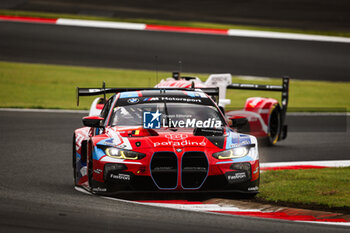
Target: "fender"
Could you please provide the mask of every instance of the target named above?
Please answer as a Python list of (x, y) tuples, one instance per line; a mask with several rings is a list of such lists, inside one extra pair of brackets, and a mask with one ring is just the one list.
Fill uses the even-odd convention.
[(236, 110), (227, 112), (226, 115), (229, 119), (243, 118), (247, 118), (249, 125), (249, 133), (257, 137), (267, 137), (269, 132), (268, 126), (269, 124), (269, 118), (272, 111), (275, 107), (280, 105), (276, 99), (256, 97), (252, 97), (247, 99), (243, 110)]
[(74, 131), (75, 135), (75, 143), (77, 156), (80, 157), (82, 153), (82, 146), (83, 142), (88, 140), (91, 135), (90, 128), (88, 127), (82, 127), (84, 128), (80, 128)]
[(244, 106), (244, 110), (247, 111), (257, 113), (263, 120), (266, 125), (268, 125), (269, 117), (271, 112), (277, 104), (278, 106), (279, 104), (279, 103), (276, 99), (270, 98), (254, 97), (252, 97), (247, 99), (245, 104)]
[[(76, 149), (72, 151), (76, 153), (74, 154), (73, 155), (73, 161), (76, 160), (75, 161), (75, 175), (76, 185), (82, 186), (87, 180), (87, 148), (87, 143), (92, 133), (91, 129), (88, 127), (84, 127), (78, 129), (74, 131), (75, 148)], [(73, 167), (74, 165), (74, 161), (73, 163)]]

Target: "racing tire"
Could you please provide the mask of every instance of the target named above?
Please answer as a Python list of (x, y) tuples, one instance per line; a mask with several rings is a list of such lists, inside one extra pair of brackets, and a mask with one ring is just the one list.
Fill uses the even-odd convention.
[(72, 151), (72, 158), (73, 174), (73, 181), (75, 186), (76, 184), (76, 174), (77, 176), (76, 167), (76, 147), (75, 145), (76, 141), (76, 137), (74, 133), (73, 136)]
[[(260, 193), (258, 192), (254, 192), (256, 193), (248, 193), (245, 195), (246, 199), (255, 199), (256, 195)], [(258, 176), (257, 184), (255, 185), (259, 186), (260, 182), (260, 167), (259, 169), (259, 178)]]
[(255, 199), (255, 198), (258, 193), (247, 193), (246, 195), (245, 193), (245, 198), (248, 199)]
[(265, 139), (264, 137), (263, 144), (264, 144), (268, 146), (272, 146), (276, 144), (279, 139), (281, 128), (281, 111), (279, 105), (275, 105), (272, 109), (272, 111), (270, 112), (268, 124), (268, 135)]
[(92, 154), (90, 148), (90, 143), (87, 143), (87, 148), (88, 146), (87, 150), (88, 154), (87, 156), (88, 160), (87, 163), (87, 167), (88, 183), (90, 188), (93, 189), (93, 161)]

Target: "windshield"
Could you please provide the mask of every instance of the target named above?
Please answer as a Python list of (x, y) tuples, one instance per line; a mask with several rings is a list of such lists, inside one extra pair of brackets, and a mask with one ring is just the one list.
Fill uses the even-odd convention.
[(225, 124), (223, 119), (216, 107), (212, 106), (186, 103), (168, 103), (161, 102), (159, 103), (155, 103), (149, 104), (149, 103), (130, 105), (115, 107), (111, 118), (110, 125), (115, 126), (138, 126), (143, 125), (145, 114), (159, 113), (160, 117), (159, 119), (161, 127), (174, 127), (193, 128), (197, 127), (210, 128), (220, 128)]

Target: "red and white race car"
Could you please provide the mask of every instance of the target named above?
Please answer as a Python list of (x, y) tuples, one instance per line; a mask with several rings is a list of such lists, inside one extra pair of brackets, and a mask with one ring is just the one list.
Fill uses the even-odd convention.
[[(257, 137), (259, 141), (266, 145), (273, 145), (287, 137), (287, 126), (285, 123), (289, 92), (289, 78), (285, 77), (283, 78), (282, 85), (270, 85), (250, 84), (232, 83), (232, 78), (231, 74), (211, 74), (205, 82), (201, 81), (198, 77), (181, 77), (180, 72), (173, 72), (173, 77), (161, 80), (154, 88), (208, 88), (219, 87), (218, 105), (227, 118), (231, 120), (235, 119), (235, 122), (248, 120), (249, 124), (239, 124), (245, 126), (241, 128), (237, 125), (235, 128), (239, 131), (244, 133), (248, 133)], [(225, 111), (225, 106), (230, 104), (231, 100), (226, 98), (227, 89), (255, 90), (268, 91), (273, 91), (282, 92), (281, 103), (277, 100), (272, 98), (256, 97), (248, 98), (245, 103), (243, 109), (231, 111)], [(103, 107), (104, 98), (96, 98), (92, 104), (90, 110), (90, 116), (94, 115), (98, 115)], [(217, 96), (212, 96), (213, 98), (217, 98)]]
[[(163, 88), (168, 88), (172, 87), (181, 88), (194, 88), (217, 87), (219, 88), (219, 97), (218, 104), (228, 119), (248, 119), (249, 124), (243, 128), (238, 129), (239, 131), (251, 134), (259, 138), (262, 143), (269, 145), (273, 145), (277, 143), (277, 141), (285, 139), (287, 135), (287, 125), (285, 125), (285, 121), (288, 102), (289, 78), (283, 78), (282, 86), (268, 85), (244, 84), (232, 83), (232, 78), (231, 74), (211, 74), (205, 82), (203, 82), (197, 77), (181, 77), (180, 72), (173, 72), (173, 77), (162, 80), (160, 82), (156, 87)], [(231, 99), (226, 99), (226, 93), (227, 89), (257, 90), (268, 91), (277, 91), (282, 92), (281, 104), (274, 98), (252, 97), (247, 99), (243, 109), (239, 110), (225, 112), (224, 108), (231, 103)]]

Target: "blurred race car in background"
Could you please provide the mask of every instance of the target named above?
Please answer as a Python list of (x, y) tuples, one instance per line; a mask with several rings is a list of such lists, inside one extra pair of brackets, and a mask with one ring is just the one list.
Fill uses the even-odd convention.
[[(219, 87), (218, 105), (227, 118), (232, 120), (234, 119), (243, 121), (247, 120), (250, 124), (243, 124), (243, 127), (234, 126), (235, 129), (243, 133), (248, 133), (257, 137), (262, 144), (271, 146), (277, 143), (278, 141), (283, 140), (287, 137), (288, 128), (286, 124), (286, 113), (288, 104), (289, 90), (289, 78), (285, 77), (282, 81), (282, 85), (241, 84), (239, 83), (232, 83), (232, 78), (231, 74), (211, 74), (205, 82), (203, 82), (197, 77), (182, 77), (179, 72), (173, 72), (173, 77), (162, 80), (154, 88), (196, 88)], [(231, 100), (226, 98), (227, 89), (254, 90), (282, 92), (281, 103), (277, 100), (272, 98), (258, 97), (252, 97), (247, 99), (244, 105), (243, 109), (231, 111), (225, 111), (225, 106), (230, 104)], [(104, 98), (96, 98), (93, 102), (90, 108), (90, 115), (98, 115), (103, 108)]]
[[(211, 74), (205, 82), (203, 82), (197, 77), (181, 77), (180, 72), (173, 72), (173, 77), (162, 80), (156, 87), (162, 88), (177, 87), (182, 87), (186, 88), (193, 87), (201, 88), (208, 87), (219, 87), (219, 98), (218, 103), (223, 112), (225, 112), (226, 117), (230, 119), (247, 119), (249, 123), (245, 128), (236, 128), (241, 132), (249, 133), (257, 137), (266, 145), (273, 145), (277, 143), (277, 141), (285, 139), (287, 136), (287, 126), (285, 123), (289, 92), (289, 78), (283, 78), (282, 86), (270, 85), (244, 84), (232, 83), (232, 78), (231, 74)], [(230, 104), (231, 100), (226, 98), (226, 93), (227, 89), (255, 90), (270, 91), (277, 91), (282, 92), (281, 104), (274, 98), (252, 97), (247, 99), (243, 109), (232, 111), (225, 111), (225, 106)]]
[(75, 130), (73, 137), (73, 164), (74, 184), (95, 194), (110, 194), (127, 191), (208, 192), (242, 192), (250, 196), (258, 193), (260, 173), (258, 147), (256, 137), (250, 135), (239, 133), (231, 128), (234, 121), (237, 126), (248, 123), (233, 120), (230, 125), (212, 97), (218, 96), (219, 92), (218, 88), (204, 88), (200, 89), (186, 88), (104, 88), (78, 88), (78, 102), (80, 96), (89, 96), (114, 93), (104, 104), (99, 116), (88, 116), (83, 118), (84, 127)]

